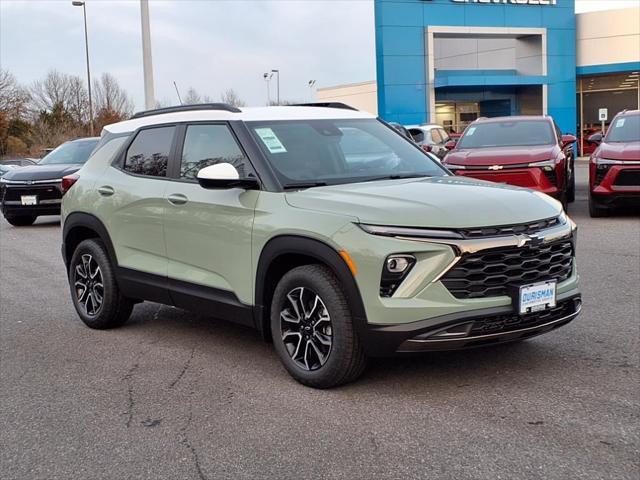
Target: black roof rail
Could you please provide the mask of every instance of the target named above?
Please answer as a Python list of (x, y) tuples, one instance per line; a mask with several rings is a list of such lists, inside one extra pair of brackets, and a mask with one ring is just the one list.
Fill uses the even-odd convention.
[(308, 107), (317, 107), (330, 108), (345, 109), (349, 110), (358, 111), (358, 109), (344, 103), (340, 102), (319, 102), (315, 103), (309, 103), (291, 104), (287, 106)]
[(204, 110), (220, 110), (235, 113), (241, 113), (240, 109), (231, 105), (223, 103), (206, 103), (204, 104), (195, 104), (167, 107), (136, 112), (131, 118), (132, 119), (162, 114), (181, 112)]

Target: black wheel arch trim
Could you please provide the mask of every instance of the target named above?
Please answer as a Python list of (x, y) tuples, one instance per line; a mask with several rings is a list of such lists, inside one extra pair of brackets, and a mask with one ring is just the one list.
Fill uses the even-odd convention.
[(108, 255), (114, 268), (118, 266), (117, 258), (113, 244), (107, 230), (102, 221), (95, 216), (91, 214), (83, 212), (73, 212), (65, 218), (62, 234), (62, 254), (66, 268), (68, 270), (71, 255), (67, 251), (67, 240), (72, 230), (78, 227), (89, 229), (95, 232), (100, 239), (104, 244), (107, 250)]
[(265, 286), (267, 274), (271, 265), (279, 257), (292, 254), (310, 257), (329, 267), (339, 280), (345, 292), (347, 301), (354, 319), (356, 331), (360, 334), (364, 334), (367, 327), (366, 313), (359, 288), (348, 266), (338, 252), (332, 247), (322, 241), (300, 235), (280, 235), (269, 240), (262, 250), (257, 267), (255, 286), (254, 319), (256, 327), (267, 340), (269, 317)]

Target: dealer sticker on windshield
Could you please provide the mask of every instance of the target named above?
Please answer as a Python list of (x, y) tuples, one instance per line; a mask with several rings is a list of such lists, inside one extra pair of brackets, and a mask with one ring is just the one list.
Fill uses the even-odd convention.
[(257, 134), (265, 145), (271, 154), (280, 153), (286, 153), (287, 151), (284, 146), (276, 135), (271, 128), (257, 128), (255, 130)]
[(521, 314), (531, 313), (555, 307), (556, 305), (556, 281), (551, 281), (549, 282), (539, 283), (531, 285), (520, 287), (519, 302), (520, 307), (518, 312)]

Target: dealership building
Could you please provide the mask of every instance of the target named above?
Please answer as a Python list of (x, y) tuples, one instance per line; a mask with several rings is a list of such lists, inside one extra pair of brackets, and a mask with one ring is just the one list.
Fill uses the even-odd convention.
[(609, 10), (579, 14), (575, 14), (575, 0), (375, 0), (377, 81), (318, 89), (318, 101), (340, 101), (377, 114), (384, 119), (405, 124), (438, 123), (453, 131), (461, 131), (470, 122), (479, 117), (527, 114), (550, 114), (564, 132), (575, 132), (599, 124), (599, 109), (607, 109), (609, 120), (619, 110), (640, 108), (640, 8)]

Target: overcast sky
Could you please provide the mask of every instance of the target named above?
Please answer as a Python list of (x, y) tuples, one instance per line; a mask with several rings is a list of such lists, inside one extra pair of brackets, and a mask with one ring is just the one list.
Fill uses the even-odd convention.
[[(217, 100), (224, 89), (234, 88), (250, 106), (266, 103), (266, 85), (262, 73), (272, 69), (281, 69), (281, 99), (308, 101), (311, 93), (306, 83), (313, 78), (320, 87), (375, 79), (375, 54), (373, 0), (211, 0), (151, 1), (150, 7), (154, 73), (157, 98), (166, 103), (177, 103), (173, 80), (177, 83), (182, 95), (190, 87)], [(73, 7), (70, 0), (0, 0), (0, 66), (14, 73), (20, 82), (28, 84), (41, 77), (51, 68), (85, 77), (84, 37), (81, 8)], [(132, 96), (138, 110), (144, 105), (139, 0), (87, 0), (91, 70), (94, 78), (107, 71), (114, 75)], [(636, 6), (640, 0), (577, 0), (577, 11)], [(275, 94), (275, 80), (272, 84), (272, 98)]]

